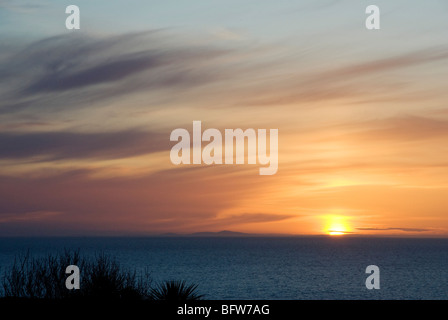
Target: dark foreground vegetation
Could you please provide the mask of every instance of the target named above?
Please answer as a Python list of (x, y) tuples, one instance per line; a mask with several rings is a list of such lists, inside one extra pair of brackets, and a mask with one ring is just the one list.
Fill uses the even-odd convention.
[[(148, 271), (140, 272), (123, 268), (114, 257), (104, 254), (98, 254), (91, 257), (83, 256), (77, 251), (65, 251), (65, 252), (53, 255), (49, 254), (43, 257), (32, 257), (29, 253), (16, 258), (12, 266), (2, 270), (0, 286), (0, 300), (17, 301), (107, 301), (144, 302), (175, 302), (199, 300), (204, 296), (197, 292), (197, 284), (188, 284), (184, 281), (167, 281), (154, 284)], [(80, 289), (67, 290), (66, 281), (69, 274), (64, 273), (68, 265), (75, 265), (79, 267), (80, 273)]]

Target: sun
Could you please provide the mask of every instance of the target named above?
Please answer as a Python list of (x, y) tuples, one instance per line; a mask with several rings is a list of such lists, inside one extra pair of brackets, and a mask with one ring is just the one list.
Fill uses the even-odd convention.
[(350, 232), (350, 227), (347, 221), (347, 218), (343, 216), (330, 215), (324, 217), (325, 221), (325, 227), (324, 232), (329, 235), (332, 236), (339, 236), (344, 235)]
[(334, 231), (332, 230), (327, 233), (332, 236), (343, 235), (347, 233), (343, 231)]

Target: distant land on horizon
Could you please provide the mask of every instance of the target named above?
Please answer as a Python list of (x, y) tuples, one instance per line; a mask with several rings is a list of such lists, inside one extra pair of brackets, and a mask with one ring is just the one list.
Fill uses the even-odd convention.
[(261, 237), (284, 237), (295, 236), (297, 235), (283, 234), (268, 234), (248, 233), (238, 232), (226, 230), (215, 232), (205, 232), (185, 233), (187, 234), (179, 233), (166, 233), (160, 234), (157, 236), (166, 237)]
[(413, 235), (369, 235), (352, 233), (341, 236), (333, 236), (326, 234), (317, 234), (313, 235), (307, 234), (291, 234), (269, 233), (249, 233), (239, 232), (227, 230), (221, 230), (223, 231), (211, 232), (177, 233), (165, 233), (154, 235), (152, 236), (161, 237), (224, 237), (222, 238), (229, 237), (321, 237), (344, 238), (350, 237), (385, 238), (446, 238), (444, 237), (417, 236)]
[(92, 234), (75, 235), (69, 235), (39, 236), (34, 235), (30, 236), (4, 236), (0, 235), (0, 238), (53, 238), (129, 238), (144, 238), (148, 237), (167, 238), (183, 237), (188, 238), (251, 238), (264, 237), (269, 238), (350, 238), (409, 238), (422, 239), (426, 238), (431, 239), (435, 238), (444, 239), (448, 239), (448, 237), (442, 236), (435, 236), (423, 235), (419, 236), (414, 234), (410, 235), (404, 234), (383, 234), (385, 235), (371, 234), (369, 235), (357, 233), (347, 233), (343, 235), (317, 234), (299, 234), (277, 233), (249, 233), (226, 230), (220, 231), (210, 231), (186, 233), (177, 233), (173, 232), (159, 233), (120, 234), (114, 233), (90, 235)]

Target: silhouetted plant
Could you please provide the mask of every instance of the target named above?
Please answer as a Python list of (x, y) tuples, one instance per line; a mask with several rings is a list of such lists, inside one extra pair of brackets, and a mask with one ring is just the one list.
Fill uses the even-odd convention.
[(174, 301), (200, 300), (205, 295), (198, 294), (197, 289), (198, 285), (194, 284), (187, 285), (186, 281), (165, 281), (158, 284), (150, 290), (150, 296), (153, 300)]
[(149, 297), (151, 285), (151, 279), (148, 271), (143, 274), (137, 275), (136, 271), (124, 270), (119, 265), (116, 260), (104, 254), (96, 255), (96, 259), (87, 263), (84, 268), (83, 291), (83, 295), (94, 298), (107, 299), (122, 299), (131, 300), (144, 299)]
[[(16, 298), (58, 299), (75, 298), (102, 299), (118, 299), (135, 300), (149, 298), (151, 285), (151, 279), (147, 271), (143, 274), (137, 275), (136, 271), (132, 271), (121, 268), (115, 259), (105, 254), (99, 254), (92, 258), (81, 257), (78, 251), (65, 251), (64, 253), (37, 258), (33, 258), (29, 253), (15, 258), (13, 265), (4, 271), (1, 282), (2, 296)], [(81, 290), (68, 290), (64, 284), (68, 276), (65, 272), (67, 265), (77, 265), (81, 270), (80, 281)]]
[(28, 253), (16, 257), (13, 264), (9, 269), (5, 270), (1, 281), (2, 295), (6, 297), (25, 298), (41, 298), (48, 299), (65, 298), (74, 294), (65, 288), (65, 282), (66, 276), (65, 271), (67, 266), (72, 264), (79, 265), (83, 264), (77, 251), (72, 252), (66, 251), (64, 253), (56, 255), (49, 255), (38, 259), (33, 257)]

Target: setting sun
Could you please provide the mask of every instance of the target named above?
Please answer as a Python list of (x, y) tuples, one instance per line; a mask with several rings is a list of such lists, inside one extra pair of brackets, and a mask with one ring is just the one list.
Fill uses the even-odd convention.
[(347, 218), (343, 216), (339, 216), (329, 215), (331, 216), (326, 216), (324, 217), (325, 221), (325, 230), (324, 230), (326, 234), (334, 236), (338, 235), (342, 235), (346, 234), (350, 232), (350, 227), (347, 221)]
[(328, 234), (333, 236), (336, 235), (343, 235), (346, 233), (343, 231), (329, 231), (329, 232)]

